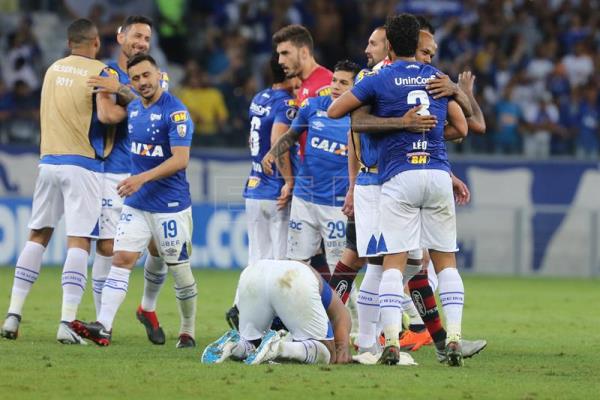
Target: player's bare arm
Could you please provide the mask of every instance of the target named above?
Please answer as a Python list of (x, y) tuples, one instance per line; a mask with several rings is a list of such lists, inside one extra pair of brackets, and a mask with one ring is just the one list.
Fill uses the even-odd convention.
[(117, 105), (111, 95), (107, 93), (98, 93), (96, 96), (97, 112), (98, 118), (102, 123), (111, 125), (116, 124), (122, 121), (127, 117), (127, 113), (124, 107)]
[(452, 173), (451, 174), (453, 191), (456, 203), (459, 205), (465, 205), (469, 203), (470, 199), (470, 192), (467, 185), (461, 180)]
[(360, 167), (360, 165), (356, 155), (354, 144), (354, 138), (357, 136), (351, 131), (349, 131), (348, 136), (348, 167), (349, 185), (342, 209), (342, 211), (346, 216), (350, 217), (354, 216), (354, 197), (353, 197), (356, 178)]
[(161, 164), (151, 169), (140, 174), (130, 176), (130, 177), (120, 182), (117, 187), (118, 192), (121, 197), (129, 196), (138, 191), (144, 183), (157, 180), (171, 176), (177, 172), (186, 168), (189, 162), (190, 152), (190, 148), (186, 146), (175, 146), (171, 148), (172, 156)]
[(486, 128), (485, 118), (479, 105), (474, 96), (473, 88), (475, 79), (475, 75), (472, 74), (471, 71), (466, 71), (459, 74), (458, 81), (458, 85), (468, 98), (472, 108), (473, 113), (467, 119), (469, 130), (477, 134), (485, 134)]
[(437, 78), (430, 80), (426, 87), (430, 95), (432, 95), (435, 100), (444, 97), (452, 97), (459, 105), (466, 117), (468, 118), (473, 115), (473, 111), (470, 100), (467, 95), (458, 84), (454, 83), (449, 77), (449, 76), (438, 71)]
[(366, 105), (358, 108), (351, 113), (351, 126), (353, 130), (363, 133), (382, 134), (402, 130), (419, 133), (428, 131), (435, 127), (437, 123), (437, 118), (433, 115), (419, 115), (420, 105), (412, 108), (401, 117), (390, 117), (388, 118), (380, 117), (370, 114), (370, 106)]
[(117, 94), (119, 101), (117, 102), (121, 105), (126, 105), (136, 98), (137, 96), (129, 86), (122, 84), (117, 80), (111, 77), (96, 76), (88, 79), (88, 86), (95, 88), (95, 92), (104, 93)]
[(468, 126), (466, 118), (462, 110), (456, 101), (452, 100), (448, 102), (448, 111), (447, 118), (448, 124), (444, 130), (444, 139), (448, 141), (458, 140), (462, 140), (467, 136), (468, 132)]
[(351, 91), (347, 91), (332, 102), (332, 104), (328, 107), (327, 114), (328, 118), (338, 119), (343, 117), (347, 114), (359, 108), (362, 104)]
[(273, 161), (278, 164), (276, 165), (282, 164), (285, 157), (287, 155), (289, 161), (289, 148), (297, 141), (301, 134), (290, 127), (271, 148), (269, 152), (265, 156), (261, 162), (262, 167), (264, 172), (271, 176), (274, 172), (272, 166)]
[(332, 353), (331, 363), (342, 364), (351, 362), (351, 357), (349, 349), (349, 335), (351, 327), (351, 321), (349, 313), (347, 309), (335, 291), (333, 291), (331, 303), (326, 311), (329, 318), (333, 326), (335, 349), (335, 355)]
[[(285, 182), (285, 183), (281, 190), (280, 195), (277, 200), (277, 209), (283, 209), (291, 198), (295, 182), (292, 170), (289, 151), (284, 153), (281, 157), (276, 158), (276, 164), (279, 171)], [(282, 123), (274, 123), (271, 132), (271, 146), (273, 147), (282, 136), (286, 133), (290, 126)]]

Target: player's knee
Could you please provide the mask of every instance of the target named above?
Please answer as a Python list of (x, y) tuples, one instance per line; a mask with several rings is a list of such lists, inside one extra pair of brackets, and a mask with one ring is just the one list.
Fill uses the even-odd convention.
[(116, 251), (113, 256), (113, 265), (120, 268), (132, 269), (136, 262), (139, 256), (139, 253), (120, 251)]
[(102, 256), (107, 257), (112, 257), (113, 255), (113, 249), (114, 241), (111, 239), (102, 239), (97, 241), (96, 246), (96, 253)]
[(88, 252), (89, 253), (91, 245), (91, 239), (86, 237), (81, 237), (69, 236), (67, 239), (67, 248), (79, 248), (84, 250)]
[(30, 229), (29, 240), (30, 241), (40, 244), (46, 248), (50, 240), (53, 232), (53, 228), (49, 227), (38, 229)]

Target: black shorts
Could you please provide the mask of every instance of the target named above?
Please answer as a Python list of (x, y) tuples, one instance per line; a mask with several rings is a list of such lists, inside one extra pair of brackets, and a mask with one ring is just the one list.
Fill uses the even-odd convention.
[(346, 248), (347, 248), (356, 252), (357, 252), (356, 236), (356, 232), (355, 223), (354, 217), (348, 217), (346, 227)]

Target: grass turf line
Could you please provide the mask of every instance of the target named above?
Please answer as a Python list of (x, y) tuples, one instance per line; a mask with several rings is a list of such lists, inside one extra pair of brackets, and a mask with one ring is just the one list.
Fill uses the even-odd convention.
[[(44, 268), (26, 303), (19, 339), (15, 341), (0, 340), (0, 393), (13, 399), (66, 398), (104, 399), (111, 398), (144, 399), (249, 399), (376, 398), (476, 399), (529, 399), (592, 398), (600, 392), (598, 380), (600, 344), (600, 315), (597, 310), (600, 303), (600, 281), (526, 278), (465, 277), (466, 301), (463, 329), (465, 338), (487, 338), (489, 345), (483, 353), (465, 362), (464, 369), (450, 368), (437, 364), (431, 345), (411, 354), (420, 365), (416, 367), (358, 366), (317, 366), (283, 365), (249, 367), (231, 362), (222, 365), (204, 366), (198, 362), (203, 347), (227, 330), (223, 314), (231, 303), (239, 272), (202, 270), (195, 272), (199, 288), (196, 349), (175, 349), (179, 320), (171, 279), (167, 281), (160, 298), (157, 312), (167, 335), (166, 346), (153, 346), (147, 341), (143, 327), (136, 320), (134, 314), (141, 297), (144, 276), (139, 269), (132, 276), (127, 297), (115, 320), (113, 344), (108, 348), (61, 345), (55, 341), (61, 305), (60, 268)], [(0, 313), (7, 309), (12, 281), (13, 268), (0, 268)], [(80, 319), (94, 319), (94, 309), (91, 290), (88, 286), (79, 314)]]

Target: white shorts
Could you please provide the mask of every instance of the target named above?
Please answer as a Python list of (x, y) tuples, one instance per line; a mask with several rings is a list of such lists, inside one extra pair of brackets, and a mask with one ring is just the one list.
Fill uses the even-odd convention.
[[(354, 209), (357, 245), (357, 249), (359, 257), (372, 257), (377, 256), (377, 243), (380, 236), (379, 223), (379, 205), (382, 185), (355, 185), (354, 192)], [(422, 249), (410, 250), (407, 258), (414, 260), (419, 260), (423, 258), (423, 253)]]
[(293, 196), (292, 201), (291, 212), (288, 232), (287, 257), (294, 260), (307, 260), (319, 253), (322, 241), (324, 244), (326, 257), (331, 272), (333, 272), (338, 261), (341, 257), (346, 245), (346, 218), (339, 207), (328, 206), (315, 204)]
[(423, 248), (446, 252), (457, 252), (456, 237), (456, 222), (455, 207), (451, 179), (449, 173), (442, 170), (424, 169), (406, 171), (398, 174), (382, 185), (380, 204), (380, 225), (381, 234), (378, 245), (379, 254), (394, 254), (417, 248)]
[(277, 210), (277, 202), (274, 200), (266, 200), (246, 199), (246, 215), (248, 227), (248, 240), (249, 256), (248, 263), (252, 264), (257, 261), (263, 259), (284, 259), (286, 256), (287, 240), (287, 236), (290, 212), (289, 204), (282, 210)]
[(175, 264), (189, 261), (191, 253), (192, 225), (192, 218), (191, 207), (176, 213), (155, 213), (144, 211), (124, 205), (121, 213), (114, 244), (114, 251), (143, 252), (147, 247), (151, 239), (153, 239), (161, 256), (167, 264)]
[(288, 329), (294, 340), (305, 340), (309, 339), (324, 340), (329, 339), (328, 334), (329, 319), (322, 303), (319, 285), (319, 280), (310, 267), (298, 261), (286, 260), (261, 260), (247, 267), (241, 274), (238, 286), (239, 299), (237, 303), (239, 310), (239, 330), (242, 337), (247, 340), (255, 340), (260, 338), (268, 331), (275, 316), (279, 317)]
[(97, 238), (99, 231), (99, 219), (101, 211), (101, 178), (100, 174), (78, 166), (70, 165), (39, 164), (39, 172), (33, 197), (32, 212), (28, 227), (32, 229), (40, 229), (48, 227), (55, 228), (64, 213), (67, 236)]
[(123, 199), (118, 195), (117, 188), (118, 183), (130, 176), (130, 174), (124, 174), (102, 173), (102, 180), (103, 187), (102, 192), (102, 207), (100, 221), (100, 230), (99, 239), (114, 239), (123, 206)]

